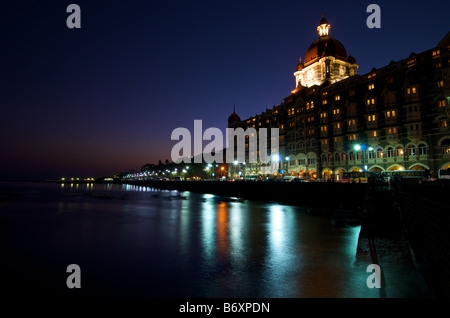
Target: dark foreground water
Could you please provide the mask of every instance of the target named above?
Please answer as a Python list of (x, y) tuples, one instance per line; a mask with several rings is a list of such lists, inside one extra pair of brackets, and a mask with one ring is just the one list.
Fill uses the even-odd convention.
[(383, 268), (389, 269), (385, 276), (396, 272), (395, 286), (390, 286), (388, 293), (366, 287), (367, 276), (366, 269), (370, 262), (355, 259), (360, 226), (336, 227), (330, 219), (308, 214), (306, 209), (274, 203), (237, 200), (205, 194), (171, 192), (148, 188), (125, 185), (66, 185), (26, 183), (1, 183), (0, 188), (0, 269), (11, 294), (40, 294), (71, 295), (75, 292), (66, 288), (66, 269), (69, 264), (78, 264), (81, 269), (81, 289), (75, 293), (80, 296), (205, 297), (379, 297), (413, 297), (422, 296), (416, 274), (386, 260)]

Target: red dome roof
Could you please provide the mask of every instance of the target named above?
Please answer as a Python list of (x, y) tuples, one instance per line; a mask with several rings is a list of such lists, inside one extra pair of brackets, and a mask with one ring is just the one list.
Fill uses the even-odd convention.
[(346, 50), (342, 43), (335, 39), (329, 36), (320, 37), (320, 38), (311, 44), (306, 53), (305, 58), (305, 64), (307, 64), (312, 60), (323, 57), (328, 56), (332, 56), (338, 59), (342, 60), (347, 61), (347, 55)]

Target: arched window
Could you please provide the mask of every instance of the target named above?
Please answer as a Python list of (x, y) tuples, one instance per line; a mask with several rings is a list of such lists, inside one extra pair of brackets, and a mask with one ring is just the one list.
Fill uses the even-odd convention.
[(375, 154), (374, 150), (369, 150), (368, 153), (368, 158), (370, 159), (374, 159), (375, 158)]
[(393, 149), (394, 148), (390, 147), (387, 149), (387, 157), (390, 158), (394, 157), (394, 154)]
[(332, 162), (333, 161), (333, 157), (331, 153), (329, 153), (328, 156), (328, 162)]
[(355, 160), (355, 156), (353, 152), (350, 152), (349, 155), (349, 159), (351, 160)]
[(450, 155), (450, 139), (446, 139), (441, 142), (441, 153), (444, 155)]
[(327, 158), (326, 155), (323, 155), (322, 158), (322, 162), (325, 162), (323, 163), (327, 162)]
[(415, 156), (416, 154), (416, 147), (414, 145), (410, 145), (409, 147), (408, 145), (407, 151), (409, 156)]
[(362, 151), (357, 151), (357, 160), (361, 160), (362, 158)]
[(377, 151), (377, 158), (383, 158), (383, 152), (381, 148), (378, 148)]
[(418, 148), (419, 150), (419, 155), (427, 155), (427, 146), (424, 144), (419, 144)]
[(340, 160), (339, 155), (337, 152), (335, 155), (335, 162), (339, 162)]
[(346, 154), (344, 151), (341, 155), (342, 161), (345, 162), (347, 160), (346, 155)]
[(396, 156), (399, 157), (403, 156), (404, 152), (403, 153), (403, 148), (400, 146), (396, 148)]

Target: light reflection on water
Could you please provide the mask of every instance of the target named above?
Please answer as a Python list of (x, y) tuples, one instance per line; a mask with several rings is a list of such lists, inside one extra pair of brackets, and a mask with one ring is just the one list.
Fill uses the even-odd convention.
[(379, 297), (379, 291), (366, 288), (366, 264), (359, 264), (354, 260), (360, 227), (335, 228), (329, 219), (308, 215), (302, 208), (272, 203), (253, 202), (195, 193), (158, 190), (154, 188), (130, 185), (103, 185), (91, 184), (71, 186), (56, 185), (34, 186), (40, 195), (32, 197), (19, 186), (15, 191), (24, 193), (19, 198), (0, 209), (1, 216), (7, 215), (14, 228), (4, 240), (9, 241), (5, 253), (9, 253), (12, 260), (22, 260), (41, 268), (40, 260), (47, 259), (45, 273), (53, 281), (52, 273), (62, 264), (78, 263), (87, 275), (84, 291), (93, 295), (129, 295), (133, 296), (192, 297)]

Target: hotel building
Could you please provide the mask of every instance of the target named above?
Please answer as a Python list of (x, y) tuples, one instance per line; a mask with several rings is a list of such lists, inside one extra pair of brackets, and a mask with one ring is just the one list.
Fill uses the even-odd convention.
[(317, 29), (320, 37), (310, 45), (303, 60), (298, 63), (294, 72), (295, 88), (281, 104), (253, 117), (241, 120), (235, 111), (228, 119), (228, 127), (255, 128), (279, 128), (279, 153), (270, 164), (237, 162), (229, 166), (229, 177), (235, 177), (239, 174), (274, 177), (289, 175), (312, 179), (342, 178), (343, 172), (365, 170), (375, 172), (395, 170), (437, 170), (450, 168), (450, 32), (435, 47), (419, 54), (411, 53), (409, 57), (362, 75), (357, 74), (358, 65), (355, 58), (347, 53), (346, 49), (340, 42), (329, 35), (330, 26), (323, 16)]

